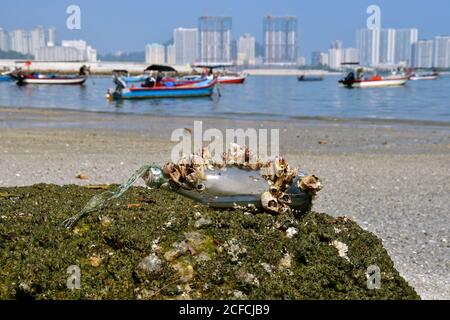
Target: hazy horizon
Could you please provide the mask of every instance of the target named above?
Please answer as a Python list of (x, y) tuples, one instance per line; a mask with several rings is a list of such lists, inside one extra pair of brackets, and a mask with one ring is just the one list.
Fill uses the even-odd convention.
[[(425, 3), (414, 3), (404, 0), (393, 1), (381, 0), (348, 0), (343, 3), (332, 1), (322, 1), (306, 2), (279, 0), (275, 1), (241, 1), (231, 0), (221, 3), (202, 0), (181, 1), (177, 0), (165, 3), (157, 1), (130, 1), (126, 3), (114, 1), (108, 6), (103, 1), (71, 0), (54, 1), (48, 0), (34, 1), (19, 0), (1, 4), (0, 27), (9, 30), (18, 28), (29, 29), (41, 25), (45, 27), (56, 26), (58, 41), (66, 39), (83, 39), (102, 53), (143, 51), (146, 44), (155, 42), (164, 43), (172, 37), (173, 29), (179, 27), (197, 27), (198, 17), (202, 15), (224, 15), (233, 17), (233, 38), (236, 39), (245, 33), (249, 33), (255, 36), (258, 42), (262, 42), (262, 25), (263, 17), (268, 15), (279, 16), (296, 16), (299, 20), (299, 52), (309, 60), (312, 51), (320, 51), (328, 49), (331, 41), (338, 39), (343, 41), (345, 47), (353, 47), (355, 43), (355, 31), (360, 28), (365, 28), (367, 17), (366, 8), (373, 3), (381, 7), (382, 28), (419, 28), (419, 39), (430, 39), (437, 35), (450, 34), (450, 22), (447, 18), (450, 7), (450, 2), (443, 0), (432, 0)], [(66, 21), (69, 15), (65, 9), (70, 5), (78, 5), (81, 9), (81, 30), (70, 30), (66, 28)], [(25, 14), (19, 12), (17, 8), (28, 9)]]

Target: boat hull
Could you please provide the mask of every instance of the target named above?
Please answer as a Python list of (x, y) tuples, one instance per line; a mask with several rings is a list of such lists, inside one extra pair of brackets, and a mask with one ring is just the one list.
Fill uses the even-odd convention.
[(437, 75), (435, 76), (414, 76), (410, 77), (410, 80), (414, 81), (425, 80), (435, 80), (439, 77)]
[(6, 75), (0, 75), (0, 82), (7, 82), (12, 81), (12, 78), (10, 76)]
[(351, 88), (374, 88), (385, 87), (402, 86), (406, 84), (408, 80), (408, 78), (383, 78), (385, 79), (377, 80), (356, 80), (350, 83), (341, 83), (344, 87)]
[(298, 81), (303, 82), (316, 82), (323, 81), (323, 77), (317, 76), (299, 76), (297, 77)]
[(115, 100), (126, 99), (150, 99), (173, 98), (205, 97), (211, 96), (213, 94), (216, 81), (208, 81), (205, 83), (201, 83), (193, 85), (182, 86), (166, 87), (142, 88), (125, 88), (120, 92), (116, 92), (108, 94), (108, 98)]
[(224, 76), (218, 78), (218, 83), (223, 84), (242, 84), (245, 82), (246, 78), (246, 76), (239, 76), (235, 77), (231, 76)]
[(87, 79), (86, 77), (77, 77), (75, 78), (21, 78), (17, 80), (17, 84), (22, 85), (29, 84), (62, 85), (81, 85), (85, 83)]

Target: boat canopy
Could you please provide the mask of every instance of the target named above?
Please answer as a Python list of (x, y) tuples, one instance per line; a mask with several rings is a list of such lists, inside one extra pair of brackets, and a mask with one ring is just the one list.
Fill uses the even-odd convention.
[(196, 68), (202, 68), (211, 69), (226, 68), (233, 67), (233, 65), (231, 64), (219, 64), (215, 65), (211, 64), (212, 65), (205, 64), (201, 64), (199, 65), (194, 65), (191, 67)]
[(176, 70), (172, 67), (164, 65), (158, 65), (154, 64), (146, 68), (145, 71), (150, 71), (167, 72), (173, 72), (178, 73), (177, 70)]

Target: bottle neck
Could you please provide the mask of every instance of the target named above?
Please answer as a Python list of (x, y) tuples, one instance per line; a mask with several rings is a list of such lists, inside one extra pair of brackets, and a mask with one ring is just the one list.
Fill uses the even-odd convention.
[(161, 187), (164, 183), (168, 182), (168, 180), (164, 175), (161, 168), (157, 166), (151, 166), (143, 177), (143, 179), (148, 188), (155, 189), (157, 189)]

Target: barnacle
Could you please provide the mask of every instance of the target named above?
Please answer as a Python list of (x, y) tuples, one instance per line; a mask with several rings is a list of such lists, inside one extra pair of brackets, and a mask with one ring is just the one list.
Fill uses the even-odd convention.
[(261, 196), (261, 203), (263, 208), (268, 211), (274, 213), (279, 213), (279, 209), (278, 200), (270, 193), (272, 192), (264, 192)]
[(322, 189), (322, 184), (320, 179), (314, 175), (308, 175), (310, 176), (303, 177), (299, 182), (299, 188), (312, 194), (315, 195)]

